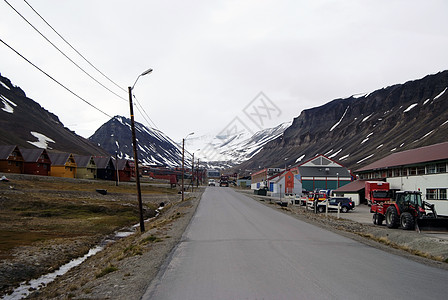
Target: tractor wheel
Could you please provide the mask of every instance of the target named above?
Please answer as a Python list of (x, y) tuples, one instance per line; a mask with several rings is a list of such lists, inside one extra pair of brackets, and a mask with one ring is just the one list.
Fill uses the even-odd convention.
[(380, 214), (377, 214), (377, 225), (382, 225), (384, 220), (384, 216)]
[(413, 217), (411, 213), (407, 212), (403, 212), (400, 219), (401, 226), (403, 230), (414, 230), (415, 228), (415, 222)]
[(395, 206), (392, 205), (388, 207), (386, 211), (386, 217), (385, 215), (386, 220), (386, 224), (388, 228), (397, 228), (399, 225), (399, 218), (398, 213)]

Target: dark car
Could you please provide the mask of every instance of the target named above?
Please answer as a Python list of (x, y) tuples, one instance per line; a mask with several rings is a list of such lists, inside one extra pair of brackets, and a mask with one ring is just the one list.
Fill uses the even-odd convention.
[(341, 212), (346, 213), (351, 210), (355, 209), (355, 204), (350, 198), (340, 197), (333, 197), (329, 199), (324, 201), (323, 201), (318, 204), (318, 208), (317, 208), (319, 212), (325, 212), (327, 203), (328, 200), (328, 210), (336, 210), (338, 209), (338, 205), (340, 202), (341, 208)]

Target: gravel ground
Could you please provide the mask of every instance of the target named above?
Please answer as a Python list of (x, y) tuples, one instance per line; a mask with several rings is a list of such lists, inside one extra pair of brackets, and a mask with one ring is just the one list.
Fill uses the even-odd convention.
[[(28, 298), (35, 299), (140, 299), (163, 263), (177, 244), (195, 212), (203, 190), (197, 192), (186, 194), (185, 201), (179, 200), (170, 204), (157, 218), (146, 224), (147, 231), (143, 234), (137, 233), (111, 244), (102, 251), (88, 259), (84, 262), (41, 289), (32, 293)], [(360, 223), (352, 220), (344, 219), (338, 219), (334, 216), (326, 217), (322, 214), (314, 214), (294, 206), (285, 208), (271, 203), (259, 197), (246, 192), (247, 195), (264, 204), (294, 217), (349, 237), (361, 242), (383, 250), (407, 257), (413, 260), (448, 270), (448, 240), (412, 232)]]

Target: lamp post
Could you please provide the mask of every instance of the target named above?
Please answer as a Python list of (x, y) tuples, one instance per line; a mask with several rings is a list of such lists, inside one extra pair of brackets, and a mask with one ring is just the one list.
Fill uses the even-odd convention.
[(129, 97), (130, 110), (131, 122), (131, 126), (133, 146), (134, 159), (136, 179), (137, 191), (139, 208), (140, 230), (142, 233), (145, 231), (143, 215), (143, 207), (142, 203), (141, 190), (139, 173), (137, 147), (135, 128), (134, 113), (133, 109), (132, 96), (132, 91), (140, 77), (148, 74), (152, 72), (152, 69), (148, 69), (139, 75), (134, 83), (132, 87), (128, 87)]
[(182, 201), (184, 201), (184, 163), (185, 141), (187, 138), (189, 136), (194, 134), (194, 132), (190, 132), (183, 140), (182, 145), (182, 177), (181, 184), (182, 192), (181, 190), (182, 196)]

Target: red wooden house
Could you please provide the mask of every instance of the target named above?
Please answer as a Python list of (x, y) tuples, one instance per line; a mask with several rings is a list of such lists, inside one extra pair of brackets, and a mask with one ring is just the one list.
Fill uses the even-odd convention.
[(24, 160), (22, 154), (17, 146), (13, 145), (0, 145), (0, 172), (9, 173), (16, 173), (20, 174), (23, 173), (23, 162)]
[(45, 149), (20, 149), (24, 159), (24, 174), (39, 175), (45, 176), (49, 176), (51, 168), (51, 161), (49, 155)]
[[(123, 159), (119, 159), (117, 160), (113, 160), (115, 168), (115, 170), (119, 169), (118, 170), (119, 181), (130, 181), (131, 179), (132, 170), (129, 163), (129, 160)], [(116, 176), (117, 172), (116, 171), (114, 175), (115, 180), (117, 179)]]

